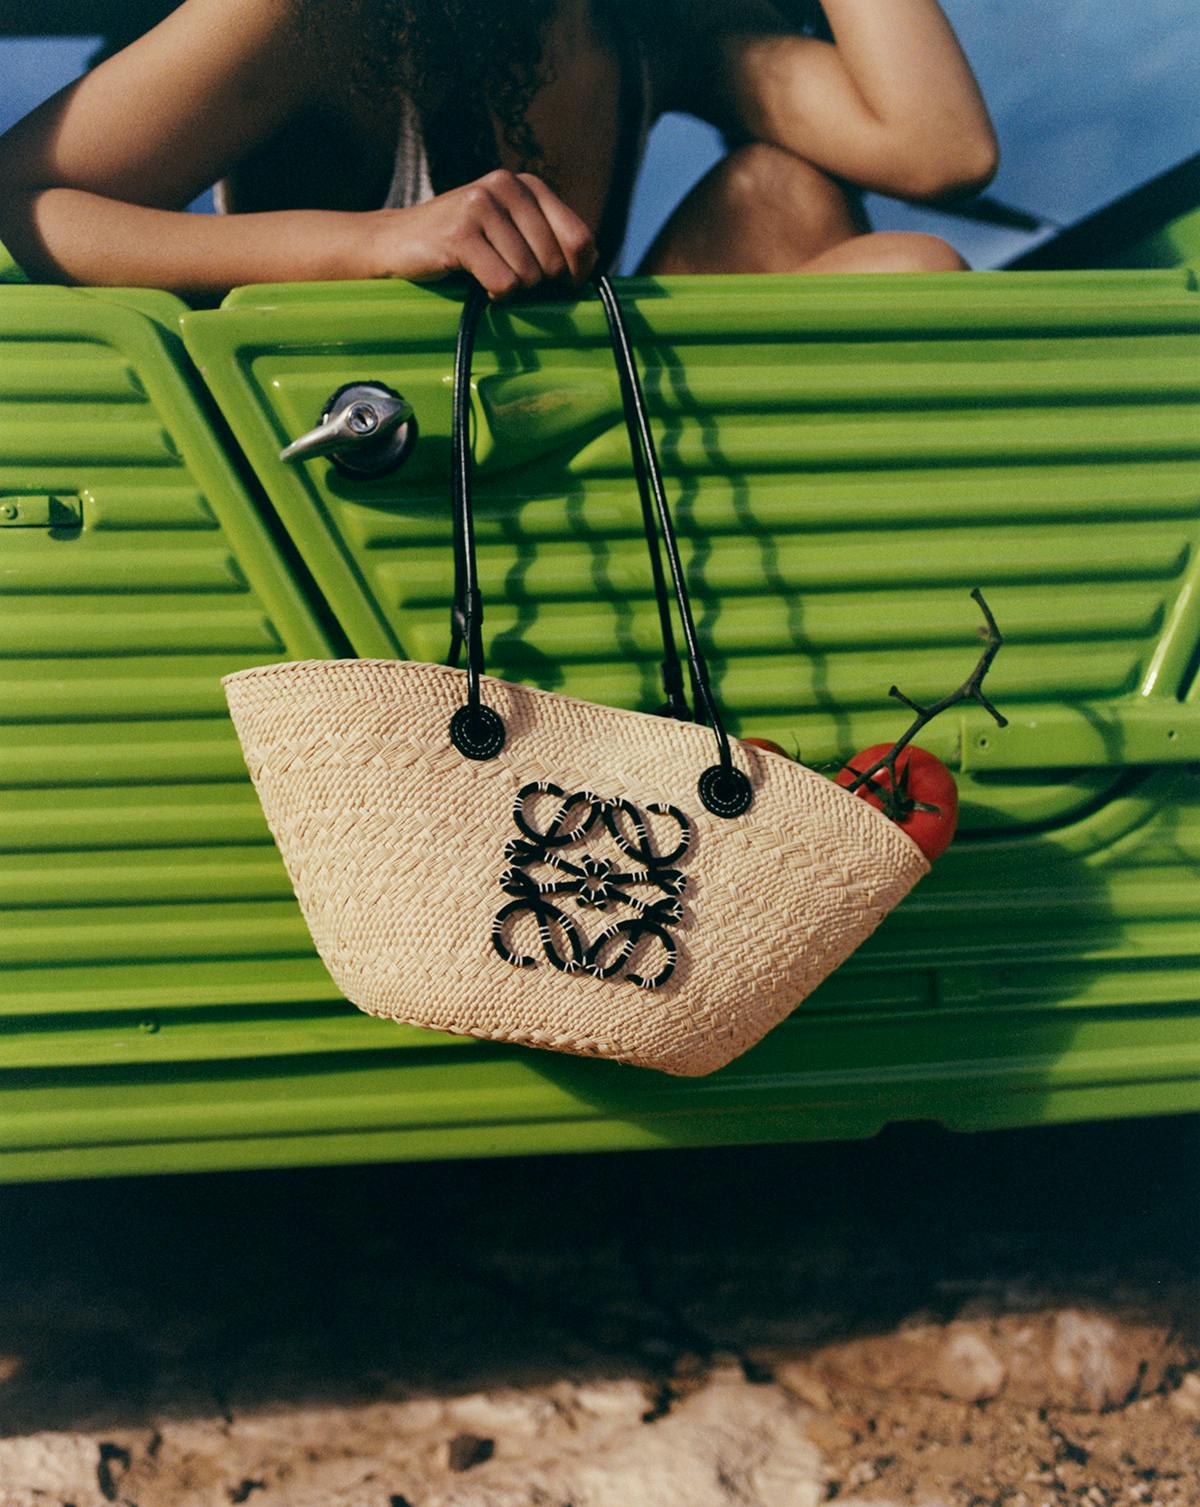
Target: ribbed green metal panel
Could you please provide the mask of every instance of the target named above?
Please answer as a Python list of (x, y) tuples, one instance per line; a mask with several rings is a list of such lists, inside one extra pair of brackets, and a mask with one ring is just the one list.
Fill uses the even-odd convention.
[[(329, 640), (300, 593), (253, 499), (215, 436), (176, 331), (183, 304), (163, 294), (11, 288), (0, 290), (0, 496), (59, 494), (79, 510), (77, 528), (0, 526), (0, 1068), (23, 1063), (22, 1042), (34, 1036), (66, 1046), (60, 1068), (84, 1065), (63, 1025), (77, 1012), (195, 1007), (220, 998), (239, 1005), (279, 995), (282, 963), (291, 1000), (337, 999), (294, 908), (226, 714), (218, 677), (228, 669), (273, 657), (331, 653)], [(4, 1146), (11, 1140), (8, 1101), (0, 1096)]]
[[(1061, 818), (1095, 799), (1103, 776), (1029, 778), (1049, 767), (1104, 769), (1200, 757), (1195, 721), (1160, 726), (1155, 698), (1177, 696), (1195, 650), (1200, 432), (1200, 305), (1190, 273), (1184, 272), (810, 278), (690, 278), (625, 284), (689, 571), (724, 703), (739, 731), (772, 737), (819, 761), (894, 733), (893, 679), (919, 699), (955, 686), (971, 661), (975, 616), (966, 591), (983, 585), (1011, 641), (989, 683), (1015, 721), (1012, 735), (997, 734), (977, 710), (929, 730), (931, 744), (975, 770), (1021, 767), (1020, 778), (965, 783), (965, 826), (973, 831)], [(446, 485), (450, 362), (457, 302), (393, 283), (240, 289), (223, 310), (187, 316), (185, 338), (359, 654), (438, 659), (444, 651), (451, 573)], [(495, 673), (598, 700), (648, 708), (656, 704), (655, 614), (603, 317), (595, 301), (497, 311), (477, 357), (480, 562), (490, 669)], [(396, 386), (416, 405), (423, 437), (401, 474), (370, 485), (345, 482), (326, 461), (288, 468), (276, 459), (280, 445), (314, 423), (328, 395), (345, 380), (375, 378)], [(1099, 740), (1093, 729), (1118, 724), (1120, 736)]]
[[(914, 1115), (965, 1128), (1200, 1108), (1200, 809), (1196, 583), (1200, 540), (1200, 305), (1189, 272), (918, 277), (678, 279), (624, 286), (705, 634), (735, 726), (798, 745), (814, 761), (894, 734), (903, 723), (885, 695), (893, 679), (918, 698), (957, 685), (978, 652), (969, 587), (984, 585), (1009, 639), (989, 684), (1013, 722), (1003, 733), (968, 712), (929, 730), (928, 741), (962, 768), (967, 835), (846, 967), (755, 1051), (708, 1081), (680, 1083), (629, 1069), (433, 1035), (361, 1016), (337, 998), (310, 946), (222, 715), (218, 676), (240, 665), (310, 654), (288, 573), (225, 464), (160, 330), (161, 295), (70, 295), (138, 327), (157, 353), (137, 364), (108, 329), (64, 337), (90, 350), (56, 389), (57, 345), (1, 379), (0, 414), (55, 403), (97, 499), (119, 474), (123, 501), (86, 564), (30, 545), (6, 617), (3, 708), (11, 720), (2, 824), (0, 1007), (6, 1014), (2, 1176), (18, 1177), (867, 1134)], [(252, 288), (182, 320), (189, 349), (318, 588), (357, 653), (441, 657), (451, 576), (446, 488), (455, 299), (398, 284)], [(541, 304), (497, 313), (478, 355), (479, 530), (492, 669), (515, 678), (629, 706), (655, 703), (654, 625), (637, 508), (599, 307)], [(354, 486), (321, 462), (285, 469), (276, 454), (349, 379), (388, 381), (416, 404), (422, 435), (409, 466), (386, 482)], [(8, 461), (22, 491), (70, 485), (44, 461)], [(34, 416), (12, 441), (14, 458), (45, 448)], [(170, 372), (170, 401), (145, 373)]]

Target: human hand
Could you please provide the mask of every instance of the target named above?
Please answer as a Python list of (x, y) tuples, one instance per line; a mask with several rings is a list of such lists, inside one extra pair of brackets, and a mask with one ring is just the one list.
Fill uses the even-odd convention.
[(369, 212), (374, 226), (365, 246), (368, 277), (402, 277), (417, 281), (433, 281), (460, 269), (474, 276), (494, 300), (557, 278), (576, 286), (587, 278), (595, 265), (597, 247), (586, 223), (536, 175), (498, 169), (477, 180), (412, 207)]

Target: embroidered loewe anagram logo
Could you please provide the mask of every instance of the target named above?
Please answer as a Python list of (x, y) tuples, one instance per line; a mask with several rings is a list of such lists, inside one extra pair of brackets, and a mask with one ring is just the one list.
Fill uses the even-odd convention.
[[(509, 940), (520, 918), (533, 917), (547, 961), (564, 973), (588, 973), (603, 979), (622, 977), (644, 989), (660, 988), (671, 977), (677, 962), (677, 945), (670, 929), (683, 919), (682, 895), (688, 880), (677, 866), (691, 843), (691, 822), (673, 806), (650, 803), (645, 810), (675, 823), (674, 850), (664, 854), (654, 852), (654, 838), (645, 815), (628, 800), (603, 798), (585, 790), (568, 795), (551, 782), (541, 781), (525, 785), (516, 796), (512, 815), (520, 836), (509, 841), (503, 853), (509, 865), (500, 876), (501, 891), (512, 898), (500, 909), (492, 924), (492, 943), (500, 957), (515, 967), (533, 967), (537, 959), (515, 951)], [(612, 919), (588, 942), (580, 927), (580, 911), (619, 911), (633, 913)], [(555, 815), (541, 832), (533, 824), (530, 811), (540, 797), (553, 797)], [(656, 973), (645, 972), (649, 956), (660, 962)], [(605, 845), (616, 851), (612, 857), (601, 854)], [(638, 971), (627, 967), (638, 953)]]

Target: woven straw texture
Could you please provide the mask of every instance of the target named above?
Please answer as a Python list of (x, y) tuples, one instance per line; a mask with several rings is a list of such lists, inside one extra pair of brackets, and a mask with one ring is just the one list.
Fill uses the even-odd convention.
[[(390, 660), (303, 660), (242, 670), (222, 680), (250, 773), (315, 945), (338, 988), (363, 1011), (438, 1030), (615, 1060), (686, 1076), (708, 1074), (753, 1045), (852, 952), (929, 868), (917, 846), (878, 810), (789, 759), (735, 744), (736, 761), (753, 782), (754, 802), (748, 813), (731, 821), (707, 813), (695, 792), (700, 773), (715, 760), (711, 730), (654, 716), (604, 707), (484, 676), (483, 699), (507, 724), (506, 748), (490, 762), (470, 762), (448, 740), (448, 720), (466, 700), (465, 673), (444, 666)], [(691, 823), (691, 841), (677, 868), (685, 875), (675, 971), (660, 988), (554, 968), (545, 957), (534, 917), (516, 918), (515, 950), (534, 960), (515, 967), (492, 946), (493, 921), (510, 897), (501, 890), (517, 792), (534, 780), (634, 803), (643, 813), (653, 803), (673, 804)], [(646, 818), (659, 852), (670, 852), (678, 829), (669, 817)], [(579, 909), (571, 917), (591, 939), (612, 917)], [(598, 821), (584, 848), (612, 859), (612, 837)], [(662, 947), (650, 938), (638, 950)]]

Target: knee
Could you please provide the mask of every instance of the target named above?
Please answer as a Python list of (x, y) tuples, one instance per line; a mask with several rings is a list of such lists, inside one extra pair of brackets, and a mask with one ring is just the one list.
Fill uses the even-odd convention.
[(949, 243), (937, 236), (916, 232), (877, 232), (862, 238), (864, 257), (863, 270), (927, 272), (969, 271), (969, 265)]
[(752, 226), (769, 217), (776, 231), (788, 236), (811, 255), (860, 231), (862, 226), (846, 193), (829, 175), (786, 150), (766, 142), (753, 142), (734, 148), (720, 165), (729, 202), (741, 223)]

